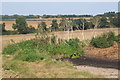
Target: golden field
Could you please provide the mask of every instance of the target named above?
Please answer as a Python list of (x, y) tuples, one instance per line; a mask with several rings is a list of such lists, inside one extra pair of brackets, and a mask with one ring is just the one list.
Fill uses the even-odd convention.
[[(61, 19), (62, 18), (45, 18), (47, 19), (43, 18), (45, 19), (26, 19), (27, 21), (28, 26), (32, 25), (33, 27), (37, 28), (38, 24), (43, 21), (43, 22), (46, 22), (48, 28), (49, 26), (50, 28), (50, 24), (51, 24), (53, 19), (57, 19), (59, 24)], [(5, 21), (0, 21), (0, 24), (5, 23), (6, 27), (5, 26), (6, 30), (13, 30), (12, 27), (13, 24), (15, 24), (15, 19), (8, 19)], [(92, 17), (85, 17), (85, 19), (90, 19)], [(75, 19), (80, 19), (78, 18), (72, 18)], [(6, 21), (8, 20), (13, 20), (11, 21)], [(28, 20), (32, 20), (33, 21), (28, 21)], [(38, 21), (38, 20), (42, 20), (42, 21)], [(83, 16), (83, 18), (84, 18), (84, 17)]]

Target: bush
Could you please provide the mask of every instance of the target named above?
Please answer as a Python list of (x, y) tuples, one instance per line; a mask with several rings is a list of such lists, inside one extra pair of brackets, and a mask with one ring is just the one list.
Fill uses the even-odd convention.
[(120, 43), (120, 34), (116, 36), (115, 37), (115, 41), (119, 43)]
[(53, 59), (55, 56), (55, 59), (57, 55), (58, 56), (64, 55), (61, 57), (73, 57), (74, 55), (74, 59), (76, 57), (78, 57), (84, 53), (84, 51), (82, 49), (83, 42), (81, 45), (81, 42), (77, 39), (71, 39), (68, 41), (67, 41), (59, 40), (61, 41), (57, 44), (55, 44), (55, 40), (56, 40), (54, 36), (52, 40), (51, 39), (52, 43), (51, 44), (47, 41), (45, 40), (47, 39), (35, 39), (24, 41), (10, 45), (5, 48), (4, 47), (3, 54), (13, 54), (16, 56), (13, 58), (25, 61), (34, 62), (32, 61), (42, 60), (46, 58), (51, 56)]
[(69, 41), (65, 41), (64, 44), (55, 45), (51, 45), (47, 47), (47, 51), (48, 51), (50, 55), (54, 56), (55, 55), (64, 55), (64, 57), (71, 57), (72, 59), (73, 56), (76, 57), (74, 56), (78, 57), (84, 53), (83, 49), (82, 51), (82, 46), (78, 44), (81, 43), (78, 39), (70, 39)]
[(28, 54), (17, 54), (15, 57), (15, 59), (23, 60), (24, 61), (33, 62), (39, 60), (43, 60), (45, 58), (41, 56), (37, 53), (32, 53), (32, 52)]
[(115, 34), (112, 32), (107, 32), (109, 33), (105, 33), (97, 37), (93, 38), (92, 39), (90, 44), (94, 46), (94, 47), (101, 48), (107, 48), (111, 46), (113, 46), (115, 38)]
[(19, 33), (16, 31), (2, 31), (4, 32), (0, 33), (0, 35), (14, 35)]
[(44, 59), (43, 56), (40, 56), (42, 55), (37, 52), (38, 50), (39, 49), (35, 49), (38, 47), (34, 45), (37, 45), (33, 43), (37, 41), (36, 39), (32, 39), (34, 40), (29, 40), (17, 43), (13, 44), (10, 45), (5, 48), (4, 47), (3, 54), (14, 54), (15, 55), (15, 59), (19, 59), (24, 61), (28, 61), (32, 62), (38, 60), (43, 60)]

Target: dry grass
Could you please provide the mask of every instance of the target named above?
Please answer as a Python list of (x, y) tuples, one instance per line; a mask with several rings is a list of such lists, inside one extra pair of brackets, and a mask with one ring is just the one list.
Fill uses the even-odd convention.
[(73, 67), (73, 66), (70, 62), (66, 61), (63, 62), (59, 61), (52, 60), (50, 59), (42, 61), (32, 62), (26, 62), (14, 60), (13, 61), (12, 56), (8, 55), (3, 55), (3, 67), (4, 65), (3, 69), (4, 67), (3, 72), (3, 77), (6, 78), (11, 78), (9, 77), (14, 78), (90, 78), (99, 77), (91, 74), (92, 73), (81, 71), (80, 69), (79, 71)]
[[(20, 35), (6, 35), (0, 36), (1, 38), (2, 36), (2, 40), (0, 40), (0, 41), (2, 44), (2, 46), (0, 46), (0, 50), (2, 50), (2, 48), (3, 48), (12, 43), (13, 43), (12, 41), (16, 42), (14, 43), (18, 42), (25, 40), (31, 39), (35, 38), (35, 34), (22, 34)], [(107, 28), (105, 29), (96, 29), (95, 32), (96, 30), (96, 35), (100, 35), (102, 33), (106, 32), (111, 31), (115, 32), (116, 36), (118, 33), (118, 28)], [(90, 30), (85, 30), (84, 33), (84, 40), (89, 40), (94, 36), (93, 33), (93, 29), (88, 29)], [(80, 38), (78, 39), (83, 40), (82, 31), (80, 30), (76, 31), (75, 31), (71, 34), (70, 32), (70, 38)], [(67, 32), (61, 31), (53, 33), (56, 35), (57, 35), (58, 38), (64, 39), (68, 39), (68, 32), (66, 31)]]

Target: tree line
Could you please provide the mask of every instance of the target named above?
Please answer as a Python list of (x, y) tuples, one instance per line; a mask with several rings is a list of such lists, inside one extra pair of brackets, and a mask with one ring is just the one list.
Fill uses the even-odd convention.
[[(27, 19), (40, 18), (69, 18), (82, 17), (93, 17), (93, 15), (74, 15), (76, 14), (70, 15), (59, 15), (61, 14), (57, 15), (47, 15), (45, 14), (41, 16), (39, 15), (20, 15), (14, 14), (16, 15), (0, 15), (0, 18), (3, 19), (17, 19), (17, 17), (22, 16), (23, 16)], [(119, 12), (107, 12), (103, 14), (99, 14), (95, 16), (97, 16), (104, 17), (102, 16), (107, 17), (114, 17), (119, 15)]]
[[(116, 17), (111, 17), (107, 18), (109, 17), (103, 17), (95, 16), (90, 19), (89, 20), (84, 18), (75, 19), (71, 18), (61, 18), (60, 23), (58, 23), (57, 19), (53, 19), (51, 23), (51, 27), (47, 28), (47, 24), (44, 22), (40, 22), (42, 23), (38, 24), (38, 27), (40, 27), (40, 25), (44, 27), (42, 28), (45, 28), (45, 30), (49, 30), (50, 29), (52, 31), (68, 31), (81, 30), (85, 30), (93, 28), (105, 28), (116, 27), (120, 27), (120, 23), (118, 22), (120, 18)], [(22, 34), (33, 33), (37, 31), (37, 29), (35, 29), (31, 24), (29, 27), (26, 21), (26, 18), (24, 16), (20, 16), (16, 19), (15, 23), (16, 21), (16, 23), (12, 25), (12, 27), (16, 33)], [(5, 28), (5, 23), (1, 24), (0, 25), (2, 27), (0, 27), (3, 33), (7, 32), (7, 30)]]

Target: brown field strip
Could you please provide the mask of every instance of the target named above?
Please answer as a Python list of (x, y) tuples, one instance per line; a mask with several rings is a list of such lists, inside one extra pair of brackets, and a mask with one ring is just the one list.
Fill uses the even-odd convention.
[[(2, 48), (3, 48), (12, 43), (13, 43), (12, 41), (16, 42), (14, 43), (18, 42), (25, 40), (31, 39), (35, 38), (35, 34), (23, 34), (19, 35), (1, 35), (0, 37), (3, 39), (1, 40), (0, 41), (2, 44), (2, 46), (0, 46), (0, 50), (2, 50)], [(115, 32), (116, 36), (118, 33), (118, 28), (109, 28), (107, 29), (97, 29), (95, 30), (96, 34), (96, 36), (101, 34), (102, 33), (106, 32), (111, 31)], [(80, 38), (78, 39), (83, 40), (82, 31), (80, 30), (76, 31), (71, 32), (73, 33), (69, 33), (69, 37), (72, 38)], [(90, 30), (85, 30), (84, 33), (84, 40), (89, 40), (94, 36), (93, 33), (93, 29), (88, 29)], [(58, 38), (64, 39), (68, 39), (68, 32), (66, 31), (67, 32), (61, 31), (57, 32), (54, 33), (58, 36)]]

